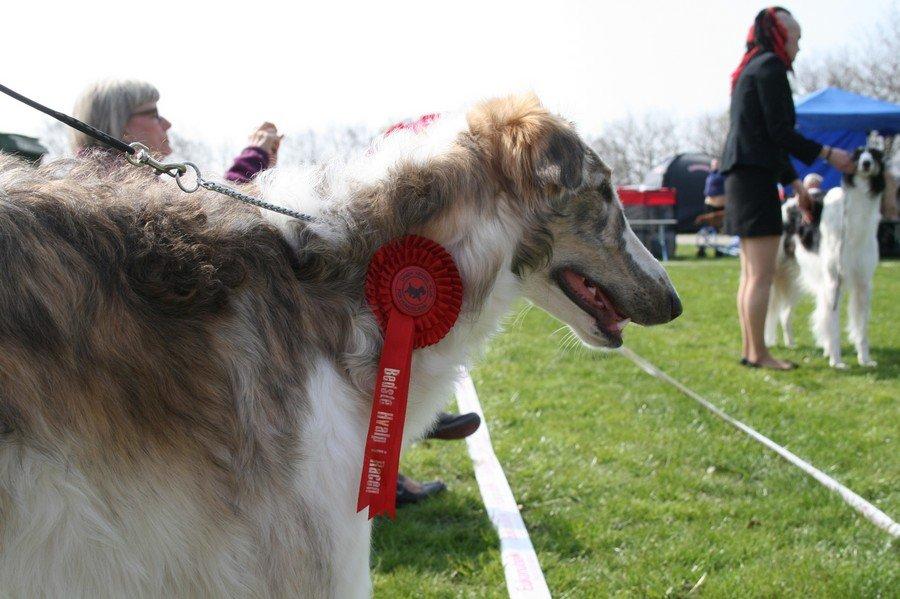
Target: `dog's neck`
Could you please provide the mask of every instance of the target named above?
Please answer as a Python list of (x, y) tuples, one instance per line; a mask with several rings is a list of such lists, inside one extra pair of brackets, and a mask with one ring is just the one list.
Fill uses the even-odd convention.
[(459, 318), (448, 336), (435, 346), (417, 351), (414, 355), (412, 381), (405, 436), (408, 440), (417, 438), (427, 430), (452, 393), (452, 386), (461, 366), (470, 366), (480, 355), (491, 336), (499, 330), (503, 317), (508, 314), (513, 304), (522, 294), (520, 280), (512, 273), (512, 263), (519, 226), (513, 218), (500, 214), (494, 219), (473, 219), (466, 225), (466, 233), (455, 238), (441, 240), (454, 258), (464, 283), (464, 302)]
[(874, 239), (877, 234), (878, 224), (880, 220), (881, 202), (883, 191), (877, 191), (877, 185), (871, 185), (872, 179), (856, 176), (856, 185), (851, 186), (843, 185), (843, 212), (842, 237), (846, 247), (857, 247)]
[[(363, 282), (369, 259), (381, 244), (401, 235), (416, 234), (427, 237), (440, 244), (451, 254), (459, 270), (464, 288), (463, 303), (458, 320), (448, 335), (438, 345), (415, 351), (407, 423), (408, 434), (414, 436), (424, 432), (449, 396), (460, 366), (469, 365), (482, 349), (521, 292), (519, 281), (512, 268), (513, 258), (523, 227), (521, 215), (516, 214), (499, 198), (491, 198), (485, 188), (481, 197), (451, 197), (442, 199), (443, 209), (426, 219), (417, 219), (415, 213), (406, 223), (402, 219), (408, 211), (396, 210), (399, 220), (387, 219), (373, 205), (388, 200), (383, 195), (391, 193), (392, 182), (368, 188), (351, 184), (342, 189), (308, 190), (310, 194), (321, 192), (317, 223), (307, 224), (273, 215), (264, 216), (279, 229), (300, 259), (301, 285), (319, 297), (331, 313), (321, 315), (324, 322), (335, 328), (343, 321), (350, 323), (337, 350), (341, 355), (350, 381), (358, 391), (361, 401), (370, 401), (381, 340), (381, 334), (363, 296)], [(274, 190), (280, 188), (276, 174), (269, 184)], [(319, 337), (337, 337), (336, 333), (323, 330)], [(297, 175), (289, 171), (287, 176), (297, 181)], [(279, 198), (268, 195), (269, 201), (277, 202)]]
[(410, 400), (407, 416), (407, 437), (423, 433), (450, 394), (459, 366), (471, 364), (521, 293), (519, 279), (513, 272), (513, 258), (524, 228), (523, 215), (515, 213), (515, 205), (490, 186), (481, 157), (460, 145), (459, 136), (466, 121), (443, 118), (424, 135), (405, 133), (377, 143), (377, 149), (350, 163), (300, 169), (276, 169), (259, 177), (263, 198), (315, 216), (318, 220), (310, 225), (268, 213), (265, 218), (277, 226), (300, 258), (301, 283), (333, 313), (321, 317), (336, 328), (343, 320), (350, 325), (342, 335), (323, 329), (320, 336), (343, 337), (337, 350), (361, 401), (369, 401), (382, 337), (362, 294), (363, 282), (369, 260), (379, 246), (399, 236), (417, 233), (442, 245), (453, 256), (465, 287), (460, 318), (442, 342), (414, 352)]

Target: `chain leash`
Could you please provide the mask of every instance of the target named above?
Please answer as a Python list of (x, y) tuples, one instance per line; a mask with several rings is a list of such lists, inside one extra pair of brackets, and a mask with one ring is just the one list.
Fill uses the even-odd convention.
[[(163, 163), (153, 158), (148, 147), (138, 142), (134, 142), (129, 145), (135, 152), (125, 155), (128, 162), (136, 166), (147, 166), (153, 169), (158, 173), (173, 177), (181, 190), (188, 194), (196, 192), (200, 187), (214, 192), (219, 193), (253, 206), (309, 222), (315, 220), (311, 216), (279, 206), (264, 201), (217, 182), (208, 180), (203, 177), (198, 166), (192, 162), (183, 162)], [(189, 174), (189, 170), (194, 172), (192, 178)]]

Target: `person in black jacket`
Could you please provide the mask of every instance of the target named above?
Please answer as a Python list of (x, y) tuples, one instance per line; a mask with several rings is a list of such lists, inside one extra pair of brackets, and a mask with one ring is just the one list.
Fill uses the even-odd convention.
[(764, 326), (782, 226), (778, 183), (792, 186), (805, 217), (809, 218), (811, 201), (789, 160), (789, 154), (808, 164), (821, 157), (843, 172), (853, 172), (851, 156), (841, 149), (824, 146), (801, 135), (795, 129), (795, 111), (787, 74), (799, 50), (800, 26), (786, 9), (772, 6), (759, 12), (748, 36), (745, 56), (732, 76), (732, 93), (730, 111), (730, 126), (721, 163), (721, 171), (725, 174), (726, 226), (729, 233), (740, 236), (741, 274), (737, 300), (743, 343), (741, 363), (748, 366), (785, 370), (797, 367), (793, 363), (773, 358), (764, 345)]

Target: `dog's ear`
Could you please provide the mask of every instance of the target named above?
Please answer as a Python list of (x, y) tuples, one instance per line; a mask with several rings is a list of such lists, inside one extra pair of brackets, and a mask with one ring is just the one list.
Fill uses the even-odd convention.
[(872, 150), (876, 150), (882, 152), (885, 150), (885, 140), (883, 136), (881, 136), (877, 130), (873, 130), (869, 134), (866, 145), (868, 149)]
[(539, 154), (537, 161), (536, 173), (539, 181), (546, 185), (553, 185), (563, 189), (574, 190), (583, 184), (584, 170), (585, 149), (580, 139), (570, 130), (557, 129), (549, 134), (545, 143), (546, 147), (537, 149)]
[(577, 134), (562, 121), (550, 114), (533, 94), (487, 101), (475, 107), (467, 116), (470, 130), (487, 153), (489, 161), (514, 194), (526, 200), (535, 199), (563, 189), (575, 189), (582, 184), (585, 149)]
[[(846, 173), (842, 175), (842, 180), (844, 185), (850, 187), (855, 187), (855, 171), (850, 173)], [(856, 148), (852, 154), (851, 159), (854, 164), (857, 164), (863, 151), (865, 151), (865, 147), (860, 146)]]

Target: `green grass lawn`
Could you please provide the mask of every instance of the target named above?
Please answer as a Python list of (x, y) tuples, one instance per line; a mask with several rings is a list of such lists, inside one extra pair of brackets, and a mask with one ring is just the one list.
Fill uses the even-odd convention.
[[(685, 596), (705, 573), (704, 583), (691, 594), (713, 597), (900, 597), (900, 545), (806, 475), (617, 354), (568, 348), (559, 324), (535, 308), (508, 326), (494, 341), (474, 377), (498, 458), (504, 466), (554, 597)], [(672, 261), (668, 269), (685, 305), (684, 316), (669, 325), (653, 328), (628, 327), (625, 344), (728, 412), (842, 482), (894, 518), (900, 517), (900, 302), (900, 262), (883, 262), (876, 274), (871, 343), (878, 368), (834, 371), (814, 347), (806, 324), (811, 305), (806, 301), (795, 325), (800, 348), (775, 352), (802, 364), (799, 370), (782, 374), (739, 367), (739, 336), (734, 305), (738, 268), (734, 259)], [(422, 442), (404, 456), (403, 471), (421, 479), (443, 477), (451, 490), (435, 500), (399, 511), (397, 521), (376, 521), (373, 554), (376, 597), (506, 597), (497, 539), (484, 511), (464, 442)]]

